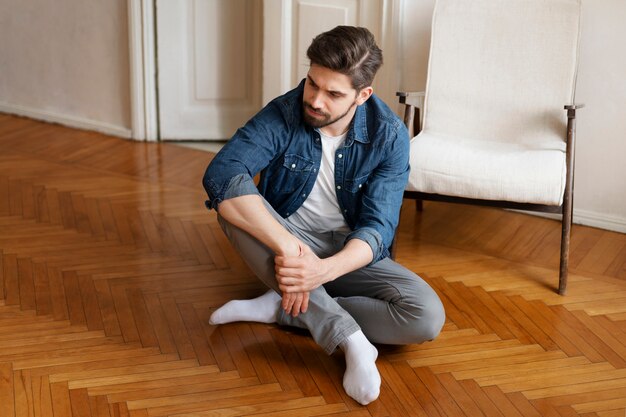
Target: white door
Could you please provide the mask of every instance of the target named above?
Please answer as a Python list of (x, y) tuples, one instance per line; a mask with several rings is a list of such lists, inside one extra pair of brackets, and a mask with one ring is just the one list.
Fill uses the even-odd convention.
[(166, 140), (218, 140), (230, 138), (237, 128), (259, 110), (261, 103), (262, 3), (256, 0), (156, 0), (159, 123), (160, 138)]
[(160, 138), (166, 140), (217, 140), (230, 138), (235, 131), (270, 100), (296, 86), (306, 74), (309, 64), (305, 51), (315, 35), (339, 25), (365, 26), (372, 31), (383, 51), (385, 64), (376, 79), (375, 91), (386, 100), (395, 100), (396, 76), (395, 57), (398, 29), (397, 25), (401, 0), (262, 0), (156, 0), (159, 121)]

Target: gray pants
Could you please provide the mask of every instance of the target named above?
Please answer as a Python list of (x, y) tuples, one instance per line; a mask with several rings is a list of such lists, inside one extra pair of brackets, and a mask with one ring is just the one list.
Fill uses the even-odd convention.
[[(418, 276), (389, 258), (385, 259), (347, 274), (310, 292), (309, 310), (295, 318), (285, 313), (281, 308), (278, 315), (278, 324), (308, 329), (316, 342), (330, 355), (348, 336), (361, 329), (370, 342), (386, 344), (402, 344), (421, 343), (435, 338), (440, 332), (445, 320), (444, 308), (439, 298), (432, 288)], [(251, 269), (265, 285), (281, 294), (275, 276), (273, 251), (246, 232), (229, 223), (219, 216), (221, 226), (228, 238)], [(276, 219), (294, 235), (306, 244), (321, 258), (329, 257), (343, 248), (346, 234), (341, 232), (319, 233), (301, 230), (279, 215), (266, 203), (267, 207)]]

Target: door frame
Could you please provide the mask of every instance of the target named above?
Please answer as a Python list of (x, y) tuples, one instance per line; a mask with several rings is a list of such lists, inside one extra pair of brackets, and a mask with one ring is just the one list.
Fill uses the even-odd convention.
[(154, 142), (159, 140), (158, 103), (156, 45), (155, 0), (128, 0), (129, 39), (130, 83), (131, 123), (132, 138), (136, 140)]

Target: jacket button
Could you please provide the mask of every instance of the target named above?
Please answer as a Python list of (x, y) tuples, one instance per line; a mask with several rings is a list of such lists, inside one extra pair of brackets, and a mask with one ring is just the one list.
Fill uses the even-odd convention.
[(338, 190), (341, 190), (341, 186), (339, 184), (337, 187)]
[(296, 164), (292, 164), (291, 167), (293, 169), (297, 168), (296, 167)]
[(340, 160), (343, 156), (342, 154), (341, 154), (339, 154), (337, 155)]

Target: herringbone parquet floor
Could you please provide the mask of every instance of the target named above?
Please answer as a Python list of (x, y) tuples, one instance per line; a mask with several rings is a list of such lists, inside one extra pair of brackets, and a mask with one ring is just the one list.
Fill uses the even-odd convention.
[(171, 145), (137, 143), (0, 114), (0, 417), (74, 417), (221, 416), (258, 415), (285, 416), (587, 416), (624, 417), (626, 408), (626, 235), (577, 226), (573, 230), (569, 294), (564, 298), (555, 294), (560, 228), (555, 221), (499, 210), (427, 203), (421, 215), (406, 207), (402, 215), (398, 260), (427, 279), (444, 300), (448, 320), (438, 340), (421, 345), (380, 348), (379, 368), (384, 379), (380, 399), (364, 408), (345, 395), (340, 384), (344, 363), (340, 353), (327, 357), (306, 334), (269, 325), (243, 323), (214, 327), (206, 323), (211, 310), (232, 298), (249, 298), (264, 291), (221, 234), (214, 214), (203, 207), (204, 194), (199, 180), (211, 155)]

